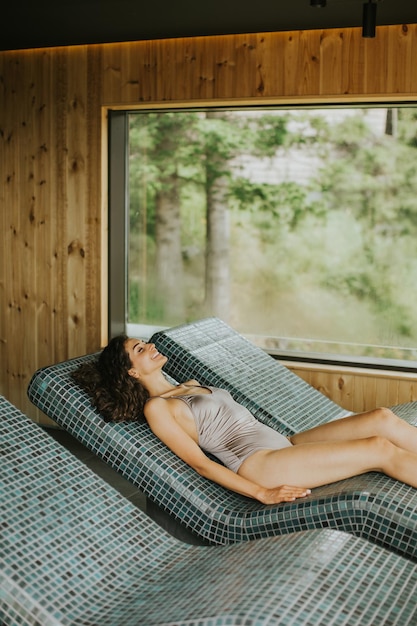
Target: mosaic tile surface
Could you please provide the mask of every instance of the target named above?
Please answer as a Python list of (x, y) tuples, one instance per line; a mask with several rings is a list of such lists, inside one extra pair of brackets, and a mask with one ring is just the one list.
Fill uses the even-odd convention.
[(310, 626), (314, 625), (353, 626), (411, 626), (417, 623), (417, 565), (363, 539), (332, 530), (315, 530), (231, 546), (205, 547), (184, 544), (170, 536), (8, 402), (0, 396), (0, 496), (2, 505), (0, 515), (0, 621), (5, 626), (221, 626), (242, 625)]
[[(69, 375), (80, 363), (97, 355), (86, 356), (44, 368), (35, 373), (29, 386), (28, 395), (32, 402), (96, 454), (115, 468), (151, 499), (200, 537), (214, 544), (227, 544), (310, 529), (330, 527), (367, 538), (398, 553), (417, 560), (417, 491), (375, 472), (315, 489), (310, 497), (294, 503), (267, 506), (229, 491), (200, 476), (178, 458), (154, 436), (146, 424), (107, 424), (92, 407), (87, 395), (72, 382)], [(166, 367), (172, 379), (181, 381), (194, 377), (204, 383), (226, 387), (261, 420), (278, 429), (291, 433), (290, 422), (297, 413), (292, 407), (297, 403), (303, 407), (302, 415), (314, 417), (319, 413), (324, 421), (346, 414), (336, 405), (218, 320), (209, 319), (154, 335), (159, 349), (170, 357)], [(273, 388), (278, 396), (285, 395), (285, 400), (279, 412), (271, 400), (270, 388), (265, 389), (265, 385)], [(256, 374), (258, 366), (265, 370), (265, 359), (277, 369), (269, 378)], [(409, 421), (416, 420), (415, 404), (407, 408)], [(241, 391), (251, 381), (250, 398)], [(314, 412), (309, 406), (308, 395), (313, 395)]]

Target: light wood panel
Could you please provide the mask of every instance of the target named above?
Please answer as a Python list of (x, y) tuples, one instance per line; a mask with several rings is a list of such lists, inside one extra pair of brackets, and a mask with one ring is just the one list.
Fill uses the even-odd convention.
[[(27, 401), (26, 390), (31, 374), (39, 367), (99, 348), (106, 341), (106, 140), (106, 107), (168, 106), (183, 103), (251, 103), (393, 99), (414, 100), (417, 94), (417, 25), (378, 27), (376, 39), (362, 39), (360, 29), (252, 34), (17, 51), (0, 53), (0, 190), (2, 241), (0, 252), (0, 355), (1, 361), (0, 392), (35, 419), (42, 419)], [(396, 379), (320, 372), (298, 372), (345, 406), (372, 406), (376, 403), (393, 404), (400, 398), (416, 399), (415, 382)]]
[(308, 383), (348, 411), (357, 412), (367, 411), (379, 406), (392, 406), (398, 404), (410, 402), (417, 399), (417, 374), (404, 372), (398, 373), (378, 370), (330, 366), (311, 364), (296, 364), (288, 362), (283, 362), (286, 366)]

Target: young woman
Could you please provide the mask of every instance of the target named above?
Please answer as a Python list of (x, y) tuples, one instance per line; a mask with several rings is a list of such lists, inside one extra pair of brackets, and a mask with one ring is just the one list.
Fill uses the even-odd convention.
[[(229, 489), (268, 504), (291, 501), (306, 496), (312, 488), (371, 471), (378, 471), (417, 488), (417, 429), (400, 418), (387, 408), (380, 408), (327, 423), (287, 438), (255, 419), (247, 409), (235, 402), (226, 390), (201, 385), (195, 379), (173, 386), (161, 371), (168, 358), (158, 352), (154, 344), (122, 336), (113, 339), (101, 354), (97, 362), (84, 365), (72, 375), (77, 383), (89, 393), (93, 403), (108, 421), (140, 420), (144, 416), (154, 434), (177, 455), (203, 476)], [(210, 452), (221, 460), (224, 465), (211, 460), (202, 450)]]

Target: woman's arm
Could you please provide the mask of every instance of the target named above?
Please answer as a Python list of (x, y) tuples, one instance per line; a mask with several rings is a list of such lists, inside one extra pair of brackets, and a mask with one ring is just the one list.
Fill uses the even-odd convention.
[(184, 430), (177, 422), (168, 402), (162, 398), (154, 398), (145, 405), (145, 415), (152, 432), (179, 457), (201, 475), (228, 489), (257, 500), (265, 504), (276, 504), (282, 502), (288, 502), (307, 495), (309, 490), (296, 487), (280, 486), (273, 489), (268, 489), (242, 477), (224, 466), (208, 458), (194, 440)]

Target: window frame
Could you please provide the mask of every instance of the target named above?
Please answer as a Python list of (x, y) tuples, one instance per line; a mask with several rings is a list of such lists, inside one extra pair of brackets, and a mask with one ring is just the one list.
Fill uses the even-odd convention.
[[(121, 106), (107, 109), (108, 129), (108, 287), (108, 332), (109, 338), (121, 333), (134, 334), (147, 340), (154, 332), (163, 328), (129, 323), (128, 318), (128, 243), (127, 239), (129, 230), (128, 217), (129, 198), (128, 187), (129, 115), (138, 111), (154, 111), (203, 110), (212, 109), (221, 110), (240, 109), (244, 107), (259, 109), (296, 107), (305, 108), (320, 107), (338, 108), (342, 106), (353, 108), (416, 105), (415, 98), (393, 97), (387, 98), (340, 98), (334, 99), (312, 98), (308, 99), (300, 98), (281, 102), (276, 100), (257, 102), (251, 100), (239, 102), (216, 102), (149, 103), (142, 105), (125, 107)], [(275, 358), (289, 363), (299, 363), (400, 372), (417, 373), (417, 362), (395, 359), (338, 355), (327, 353), (305, 352), (278, 350), (268, 350), (269, 354)], [(123, 219), (119, 218), (123, 211)]]

